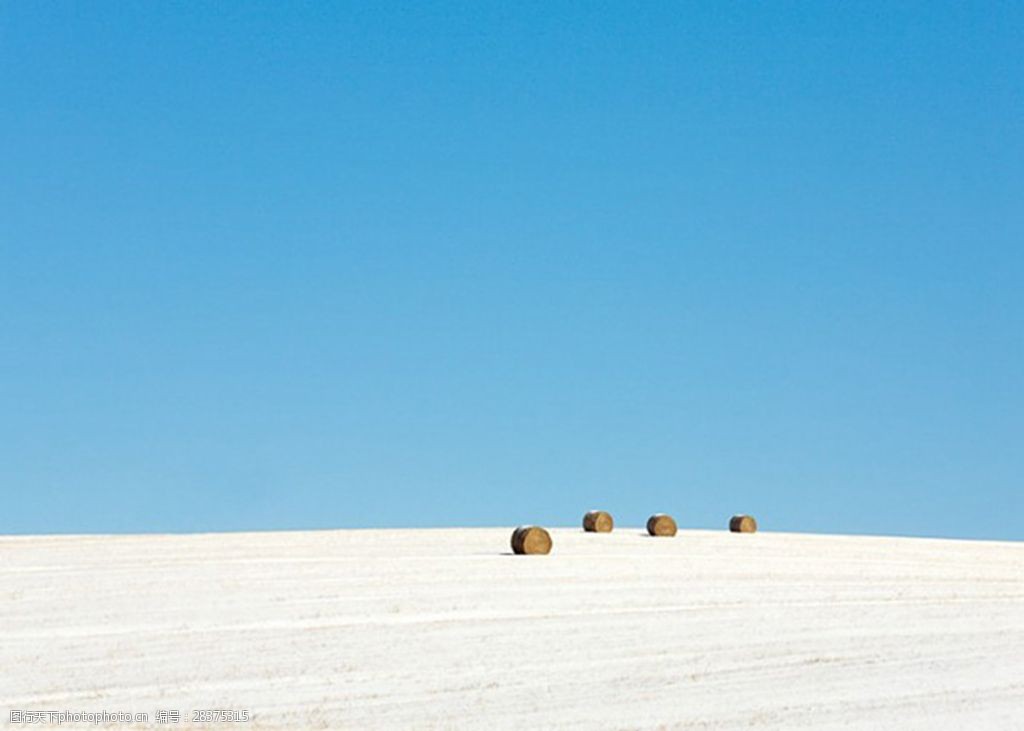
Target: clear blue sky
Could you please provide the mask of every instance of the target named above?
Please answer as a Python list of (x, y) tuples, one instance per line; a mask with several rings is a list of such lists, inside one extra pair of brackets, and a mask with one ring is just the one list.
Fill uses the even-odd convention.
[(624, 524), (640, 524), (651, 511), (672, 511), (683, 527), (723, 527), (733, 511), (753, 512), (766, 529), (1024, 539), (1024, 7), (1017, 3), (79, 3), (0, 4), (0, 532), (170, 531), (393, 526), (576, 524), (585, 508), (606, 507)]

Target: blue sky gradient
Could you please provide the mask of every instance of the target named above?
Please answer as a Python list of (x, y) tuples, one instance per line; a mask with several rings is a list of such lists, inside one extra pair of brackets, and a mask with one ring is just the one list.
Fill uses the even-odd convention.
[(733, 511), (753, 512), (765, 529), (1023, 539), (1024, 494), (1024, 7), (1020, 3), (464, 3), (4, 3), (0, 15), (0, 531), (9, 533), (186, 531), (391, 526), (574, 524), (592, 506), (611, 510), (621, 524), (640, 524), (653, 511), (672, 512), (684, 527), (723, 527)]

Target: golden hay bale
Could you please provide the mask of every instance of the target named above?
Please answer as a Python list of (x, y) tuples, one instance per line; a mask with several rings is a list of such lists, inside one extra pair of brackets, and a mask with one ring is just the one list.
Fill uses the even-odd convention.
[(676, 523), (672, 517), (666, 514), (654, 514), (647, 520), (647, 531), (652, 536), (662, 536), (669, 537), (674, 536), (677, 532), (677, 527)]
[(730, 518), (729, 528), (731, 532), (746, 533), (753, 533), (757, 531), (757, 523), (753, 516), (745, 515), (735, 515)]
[(511, 546), (514, 553), (519, 554), (548, 554), (552, 547), (552, 540), (549, 533), (543, 528), (538, 526), (520, 526), (514, 530), (511, 540)]
[(605, 511), (597, 510), (593, 510), (586, 513), (583, 518), (583, 527), (585, 531), (602, 533), (611, 532), (614, 526), (614, 522), (611, 514)]

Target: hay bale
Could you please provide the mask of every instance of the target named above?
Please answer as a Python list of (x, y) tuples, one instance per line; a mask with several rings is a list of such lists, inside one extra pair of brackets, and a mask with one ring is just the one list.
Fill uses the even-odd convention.
[(647, 531), (652, 536), (658, 536), (669, 537), (674, 536), (677, 532), (677, 527), (676, 523), (672, 517), (666, 514), (654, 514), (647, 520)]
[(729, 528), (731, 532), (744, 533), (753, 533), (757, 531), (757, 523), (753, 516), (747, 515), (735, 515), (730, 518)]
[(516, 554), (548, 554), (552, 547), (552, 540), (549, 533), (543, 528), (538, 526), (520, 526), (515, 529), (512, 535), (511, 542), (512, 551)]
[(611, 514), (605, 511), (597, 510), (593, 510), (586, 513), (583, 517), (583, 527), (586, 532), (595, 532), (604, 533), (611, 532), (614, 526), (614, 522)]

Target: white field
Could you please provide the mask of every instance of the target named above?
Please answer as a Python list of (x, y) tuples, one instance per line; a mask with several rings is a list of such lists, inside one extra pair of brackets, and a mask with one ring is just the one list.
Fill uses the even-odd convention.
[(156, 710), (249, 709), (254, 720), (215, 728), (714, 729), (1024, 729), (1024, 544), (872, 537), (683, 531), (675, 538), (648, 538), (636, 527), (596, 536), (576, 529), (555, 529), (551, 556), (509, 556), (509, 529), (379, 530), (195, 535), (0, 537), (0, 723), (10, 726), (10, 709), (147, 712), (154, 721)]

